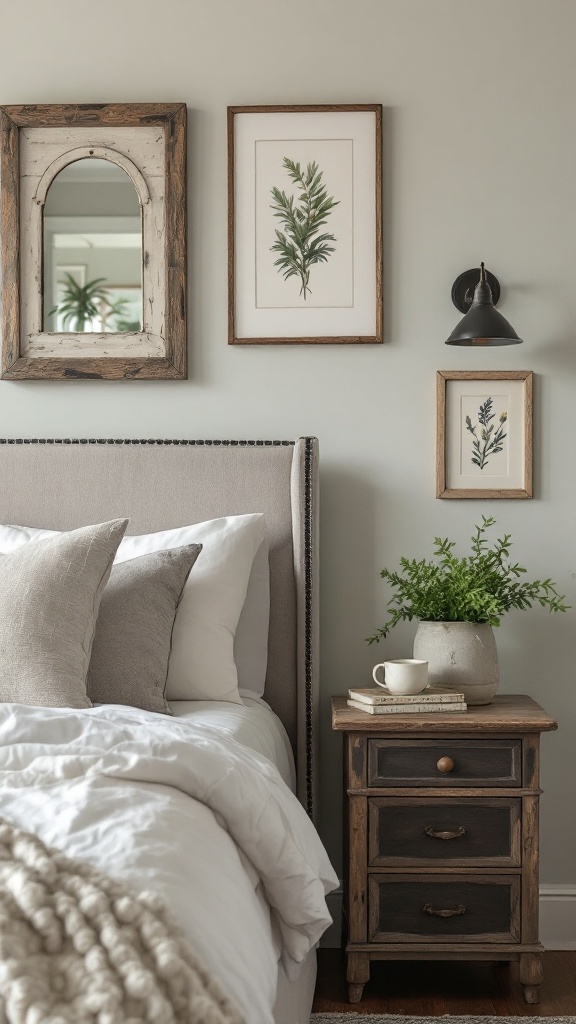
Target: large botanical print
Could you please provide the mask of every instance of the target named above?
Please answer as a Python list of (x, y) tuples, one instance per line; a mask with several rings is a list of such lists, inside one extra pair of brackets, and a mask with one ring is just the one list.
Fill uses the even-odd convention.
[(316, 162), (308, 163), (305, 169), (285, 156), (283, 166), (297, 191), (295, 195), (275, 187), (271, 189), (272, 200), (270, 207), (284, 230), (275, 229), (276, 239), (270, 250), (279, 254), (274, 264), (286, 283), (295, 276), (299, 285), (299, 294), (305, 302), (312, 291), (310, 284), (310, 273), (313, 266), (328, 261), (330, 255), (336, 251), (336, 236), (326, 231), (319, 233), (327, 224), (331, 213), (339, 201), (328, 195), (321, 171)]
[(377, 105), (317, 107), (229, 107), (229, 343), (353, 343), (382, 341), (381, 133), (381, 107)]
[(440, 371), (437, 375), (437, 497), (446, 498), (492, 497), (497, 498), (524, 498), (532, 496), (532, 373), (527, 371)]

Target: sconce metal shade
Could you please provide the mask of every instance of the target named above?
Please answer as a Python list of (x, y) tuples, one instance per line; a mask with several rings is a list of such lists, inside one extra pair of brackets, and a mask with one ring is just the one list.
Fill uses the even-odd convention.
[[(446, 341), (447, 345), (470, 346), (499, 346), (523, 343), (510, 324), (495, 308), (492, 295), (492, 290), (486, 278), (484, 263), (480, 264), (480, 279), (476, 285), (473, 299), (467, 312)], [(471, 272), (467, 272), (453, 285), (453, 298), (458, 281), (468, 277)], [(496, 278), (491, 278), (498, 285)]]

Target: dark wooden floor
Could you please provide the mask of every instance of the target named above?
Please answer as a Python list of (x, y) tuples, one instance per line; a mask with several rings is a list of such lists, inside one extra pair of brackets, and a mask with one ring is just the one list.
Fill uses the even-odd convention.
[(576, 952), (547, 952), (544, 956), (544, 980), (541, 1003), (532, 1007), (524, 1002), (516, 964), (498, 966), (471, 962), (374, 962), (371, 966), (371, 980), (365, 987), (362, 1002), (352, 1005), (347, 1002), (344, 958), (338, 949), (319, 949), (318, 954), (318, 979), (313, 1010), (317, 1012), (387, 1013), (429, 1016), (452, 1014), (519, 1016), (576, 1016)]

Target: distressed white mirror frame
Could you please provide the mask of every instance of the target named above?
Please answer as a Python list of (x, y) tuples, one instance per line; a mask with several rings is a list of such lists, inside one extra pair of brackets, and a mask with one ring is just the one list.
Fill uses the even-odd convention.
[[(186, 108), (184, 104), (108, 104), (8, 106), (0, 108), (1, 154), (0, 222), (2, 367), (2, 379), (185, 379), (186, 371)], [(143, 248), (143, 331), (126, 333), (56, 333), (43, 331), (43, 220), (45, 201), (51, 184), (62, 169), (75, 161), (88, 158), (106, 159), (124, 169), (135, 186), (142, 212)]]

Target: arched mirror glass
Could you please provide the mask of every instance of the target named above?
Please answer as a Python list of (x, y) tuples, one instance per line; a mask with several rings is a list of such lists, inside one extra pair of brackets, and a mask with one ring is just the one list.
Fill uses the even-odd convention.
[(141, 206), (135, 185), (123, 168), (108, 160), (87, 157), (69, 164), (55, 176), (48, 191), (44, 208), (43, 233), (43, 330), (48, 332), (105, 333), (130, 333), (143, 331), (143, 247)]

